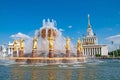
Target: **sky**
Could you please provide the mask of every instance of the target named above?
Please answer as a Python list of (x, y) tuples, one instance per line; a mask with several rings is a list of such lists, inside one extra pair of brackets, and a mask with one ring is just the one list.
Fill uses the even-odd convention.
[(74, 42), (78, 40), (77, 39), (79, 36), (82, 40), (82, 35), (86, 35), (87, 34), (86, 30), (87, 30), (88, 21), (87, 19), (87, 15), (90, 14), (90, 20), (93, 31), (98, 37), (100, 45), (101, 44), (109, 44), (107, 45), (111, 46), (110, 44), (111, 40), (114, 40), (114, 44), (119, 45), (120, 43), (120, 29), (119, 31), (120, 25), (120, 0), (0, 0), (0, 45), (8, 43), (9, 41), (13, 41), (13, 38), (12, 40), (11, 35), (18, 34), (23, 34), (29, 37), (33, 37), (36, 30), (40, 29), (41, 26), (42, 28), (42, 20), (45, 19), (52, 19), (56, 20), (57, 24), (57, 28), (62, 30), (63, 34), (65, 37), (68, 36), (72, 38)]

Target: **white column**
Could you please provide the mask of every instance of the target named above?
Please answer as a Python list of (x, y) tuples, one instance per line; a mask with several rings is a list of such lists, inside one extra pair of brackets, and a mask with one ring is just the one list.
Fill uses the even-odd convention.
[(10, 53), (13, 58), (13, 48), (11, 48), (11, 52)]
[(85, 49), (87, 48), (84, 48), (84, 54), (86, 57), (86, 52)]
[(93, 49), (92, 47), (92, 54), (94, 54)]
[(87, 48), (87, 55), (89, 55), (89, 48)]
[(88, 49), (88, 55), (90, 55), (89, 48)]
[(95, 48), (95, 54), (97, 54), (97, 48)]
[(88, 47), (88, 55), (90, 55), (90, 52)]
[(96, 53), (96, 47), (95, 49), (95, 55)]
[(19, 51), (20, 49), (18, 47), (17, 52), (17, 57), (19, 57)]
[(96, 52), (98, 55), (98, 48), (96, 48)]
[(94, 56), (96, 54), (95, 51), (95, 47), (94, 50)]
[(85, 55), (85, 48), (83, 48), (83, 55)]
[(100, 54), (100, 49), (98, 47), (98, 54)]
[(100, 47), (100, 54), (102, 54), (102, 49)]
[(93, 55), (92, 52), (92, 47), (91, 50), (91, 55)]
[(94, 56), (94, 48), (92, 48), (92, 53)]
[(91, 56), (92, 55), (91, 52), (91, 48), (89, 48), (89, 52)]
[(93, 55), (93, 52), (91, 47), (91, 55)]
[(91, 48), (91, 53), (93, 56), (93, 48)]
[(10, 55), (10, 48), (8, 48), (8, 55)]
[(84, 52), (85, 50), (84, 54), (86, 57), (86, 47), (85, 49)]
[(100, 47), (99, 49), (99, 55), (100, 53)]
[(86, 54), (88, 57), (88, 48), (86, 48)]

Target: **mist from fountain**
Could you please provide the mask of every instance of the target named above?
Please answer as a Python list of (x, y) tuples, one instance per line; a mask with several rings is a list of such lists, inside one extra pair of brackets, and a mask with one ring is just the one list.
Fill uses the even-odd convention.
[[(66, 42), (66, 38), (62, 35), (62, 32), (58, 29), (57, 29), (56, 25), (56, 21), (52, 19), (52, 20), (51, 22), (49, 18), (47, 21), (44, 19), (43, 20), (42, 27), (38, 30), (35, 31), (35, 36), (36, 36), (38, 40), (37, 41), (38, 47), (37, 51), (38, 49), (38, 54), (43, 56), (46, 57), (47, 57), (47, 56), (49, 52), (49, 45), (48, 47), (49, 44), (48, 39), (50, 32), (49, 34), (49, 30), (53, 30), (54, 34), (55, 41), (54, 42), (54, 54), (58, 57), (62, 56), (66, 54), (65, 46)], [(25, 44), (25, 53), (31, 53), (32, 49), (32, 43), (33, 45), (32, 39), (30, 39), (26, 41)], [(71, 43), (73, 42), (70, 43), (71, 49), (71, 53), (70, 54), (72, 55), (76, 55), (76, 51), (78, 51), (74, 48), (76, 47)]]

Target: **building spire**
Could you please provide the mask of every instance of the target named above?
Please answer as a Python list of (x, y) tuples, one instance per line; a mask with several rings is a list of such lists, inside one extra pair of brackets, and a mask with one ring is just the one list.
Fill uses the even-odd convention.
[(91, 28), (90, 21), (90, 15), (88, 13), (88, 28)]
[(91, 27), (90, 20), (90, 15), (88, 13), (88, 26), (87, 30), (88, 36), (93, 36), (93, 31)]

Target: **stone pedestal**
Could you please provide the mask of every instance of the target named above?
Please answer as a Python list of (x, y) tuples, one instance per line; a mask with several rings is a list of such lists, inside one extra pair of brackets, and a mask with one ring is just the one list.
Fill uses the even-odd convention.
[(70, 57), (70, 50), (66, 50), (66, 57)]
[[(25, 51), (21, 50), (19, 52), (19, 57), (24, 57), (24, 52)], [(25, 62), (25, 60), (23, 59), (16, 59), (16, 62)]]
[(32, 57), (38, 57), (37, 50), (32, 50)]
[(32, 59), (28, 59), (27, 62), (29, 64), (34, 64), (39, 63), (39, 60), (35, 59), (34, 60)]
[(24, 52), (25, 51), (21, 50), (19, 52), (19, 57), (24, 57)]
[[(29, 64), (34, 64), (39, 63), (39, 60), (37, 59), (28, 59), (27, 62)], [(38, 57), (37, 50), (35, 49), (36, 50), (32, 50), (32, 56), (30, 57)]]
[[(54, 58), (54, 50), (49, 50), (48, 58), (49, 57), (50, 58)], [(47, 63), (55, 63), (57, 61), (53, 60), (47, 60)]]
[(82, 52), (77, 50), (77, 57), (81, 58), (79, 59), (77, 59), (79, 60), (77, 61), (84, 62), (83, 52), (82, 54)]
[(14, 51), (13, 53), (13, 57), (17, 57), (17, 51)]
[[(64, 56), (69, 57), (70, 57), (70, 50), (66, 50), (66, 55)], [(71, 61), (67, 59), (65, 59), (61, 62), (65, 63), (69, 63)]]
[(19, 63), (24, 62), (25, 62), (25, 59), (16, 59), (15, 61)]
[(77, 57), (82, 57), (83, 55), (83, 53), (82, 52), (77, 50)]
[(54, 50), (49, 50), (48, 58), (49, 57), (50, 58), (54, 58)]

